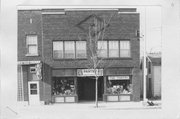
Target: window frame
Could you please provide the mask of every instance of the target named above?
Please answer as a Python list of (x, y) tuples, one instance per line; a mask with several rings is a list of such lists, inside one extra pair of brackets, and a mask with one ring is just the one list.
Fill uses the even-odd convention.
[[(63, 60), (68, 59), (66, 60), (73, 59), (87, 59), (87, 41), (86, 40), (82, 40), (80, 41), (85, 41), (86, 45), (85, 44), (86, 50), (86, 57), (80, 58), (77, 57), (77, 51), (76, 46), (76, 42), (80, 40), (53, 40), (52, 43), (52, 56), (53, 60)], [(54, 49), (53, 42), (62, 42), (63, 44), (63, 57), (61, 58), (54, 58)], [(74, 58), (66, 58), (65, 55), (65, 42), (69, 42), (70, 41), (74, 42)]]
[[(87, 41), (83, 40), (79, 41), (75, 41), (75, 58), (78, 59), (83, 59), (87, 58)], [(77, 49), (77, 42), (81, 42), (81, 41), (85, 42), (85, 57), (77, 57), (77, 52), (78, 54)]]
[[(131, 41), (129, 40), (119, 40), (119, 58), (131, 58), (132, 53), (131, 52)], [(128, 48), (130, 55), (129, 56), (123, 57), (121, 55), (121, 45), (120, 47), (121, 42), (123, 42), (124, 41), (128, 41), (129, 43), (129, 50)]]
[[(26, 56), (38, 56), (39, 55), (38, 50), (38, 35), (36, 34), (28, 34), (25, 36), (26, 48)], [(28, 39), (27, 38), (32, 36), (33, 38), (33, 36), (36, 37), (36, 44), (28, 44), (28, 40), (27, 42)], [(36, 46), (36, 50), (37, 52), (33, 54), (29, 52), (29, 46)]]
[[(103, 40), (103, 41), (107, 41), (107, 57), (100, 57), (98, 56), (98, 58), (104, 58), (104, 59), (131, 59), (132, 58), (132, 51), (131, 51), (131, 40), (130, 39), (120, 39), (119, 41), (118, 39)], [(120, 44), (121, 41), (128, 41), (129, 42), (129, 52), (130, 52), (130, 56), (129, 57), (121, 57)], [(117, 57), (111, 57), (109, 55), (110, 50), (109, 50), (109, 41), (118, 41), (118, 56)], [(98, 46), (97, 46), (97, 51), (98, 51)], [(98, 41), (101, 41), (101, 40), (98, 40)], [(98, 44), (97, 44), (98, 45)]]
[[(109, 58), (109, 46), (108, 43), (109, 45), (109, 40), (101, 40), (103, 41), (99, 40), (97, 42), (97, 48), (98, 58)], [(98, 44), (99, 42), (106, 42), (106, 57), (99, 56), (99, 52), (98, 49), (99, 51)]]

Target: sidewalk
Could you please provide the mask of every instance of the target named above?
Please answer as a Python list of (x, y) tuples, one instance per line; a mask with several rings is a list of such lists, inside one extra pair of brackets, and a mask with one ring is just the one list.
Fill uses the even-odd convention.
[(104, 102), (100, 101), (99, 103), (98, 101), (98, 109), (95, 105), (95, 102), (88, 102), (72, 103), (56, 103), (47, 105), (33, 106), (29, 106), (21, 107), (22, 109), (25, 108), (58, 108), (59, 110), (63, 109), (64, 110), (66, 109), (71, 110), (75, 109), (76, 110), (90, 110), (94, 109), (107, 110), (125, 110), (130, 109), (128, 110), (139, 109), (161, 109), (161, 101), (152, 101), (157, 105), (152, 106), (148, 106), (148, 104), (146, 103), (141, 102), (143, 101), (137, 102)]
[(5, 108), (4, 112), (4, 115), (2, 119), (53, 119), (60, 119), (59, 117), (63, 117), (61, 119), (72, 119), (70, 118), (77, 119), (94, 119), (94, 117), (98, 116), (103, 119), (114, 119), (110, 116), (112, 115), (118, 119), (120, 115), (123, 117), (128, 115), (128, 119), (135, 119), (132, 117), (136, 116), (139, 119), (146, 119), (144, 118), (153, 119), (160, 119), (161, 117), (161, 101), (153, 101), (153, 102), (158, 105), (154, 106), (148, 106), (143, 104), (143, 102), (99, 102), (98, 104), (98, 108), (95, 107), (95, 102), (89, 102), (73, 103), (69, 103), (63, 104), (65, 103), (59, 103), (47, 105), (22, 106), (22, 105), (17, 107), (17, 109), (16, 109), (12, 107)]

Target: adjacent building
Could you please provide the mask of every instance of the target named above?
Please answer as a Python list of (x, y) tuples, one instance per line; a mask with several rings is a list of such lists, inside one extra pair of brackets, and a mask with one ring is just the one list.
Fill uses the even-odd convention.
[[(111, 101), (115, 102), (124, 101), (140, 101), (140, 85), (142, 77), (140, 75), (140, 42), (139, 37), (140, 17), (135, 8), (104, 9), (61, 9), (55, 8), (23, 9), (18, 9), (18, 101), (24, 101), (30, 104), (47, 103), (59, 103), (57, 102), (65, 103), (70, 102), (93, 101), (95, 100), (95, 81), (94, 74), (98, 75), (98, 100), (107, 102)], [(101, 32), (103, 29), (103, 37), (96, 42), (93, 42), (93, 47), (88, 33), (93, 34), (89, 29), (96, 29), (97, 33)], [(91, 65), (92, 55), (91, 51), (93, 48), (93, 52), (98, 52), (97, 59), (102, 59), (96, 70), (89, 67)]]
[(147, 67), (148, 71), (147, 76), (147, 97), (150, 98), (160, 99), (161, 97), (161, 53), (149, 53), (148, 55), (149, 59), (147, 63), (148, 64)]

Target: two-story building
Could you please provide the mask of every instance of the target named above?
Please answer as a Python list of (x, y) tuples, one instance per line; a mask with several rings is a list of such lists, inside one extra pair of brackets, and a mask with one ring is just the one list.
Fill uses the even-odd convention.
[[(19, 8), (18, 11), (18, 100), (27, 102), (30, 104), (38, 103), (61, 102), (61, 103), (68, 102), (95, 101), (95, 85), (94, 70), (90, 68), (92, 57), (91, 50), (98, 51), (98, 58), (101, 58), (100, 64), (97, 68), (98, 75), (98, 100), (105, 101), (111, 101), (115, 102), (122, 101), (140, 101), (140, 82), (142, 77), (140, 77), (140, 41), (138, 36), (140, 24), (140, 17), (135, 8), (104, 9), (76, 9), (64, 8), (66, 9), (58, 8), (54, 9), (50, 8), (28, 9)], [(89, 32), (90, 28), (99, 28), (99, 33), (103, 28), (103, 37), (102, 37), (96, 41), (92, 47)], [(101, 26), (99, 27), (92, 27), (94, 26)]]

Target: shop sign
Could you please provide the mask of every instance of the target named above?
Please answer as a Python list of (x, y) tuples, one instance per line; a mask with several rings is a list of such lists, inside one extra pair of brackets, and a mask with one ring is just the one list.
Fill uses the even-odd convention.
[(129, 80), (131, 78), (128, 76), (109, 76), (108, 79), (111, 80)]
[(103, 69), (77, 69), (77, 76), (83, 77), (88, 76), (97, 76), (95, 75), (99, 76), (103, 76)]
[(23, 65), (36, 64), (40, 63), (40, 61), (19, 61), (18, 64)]

